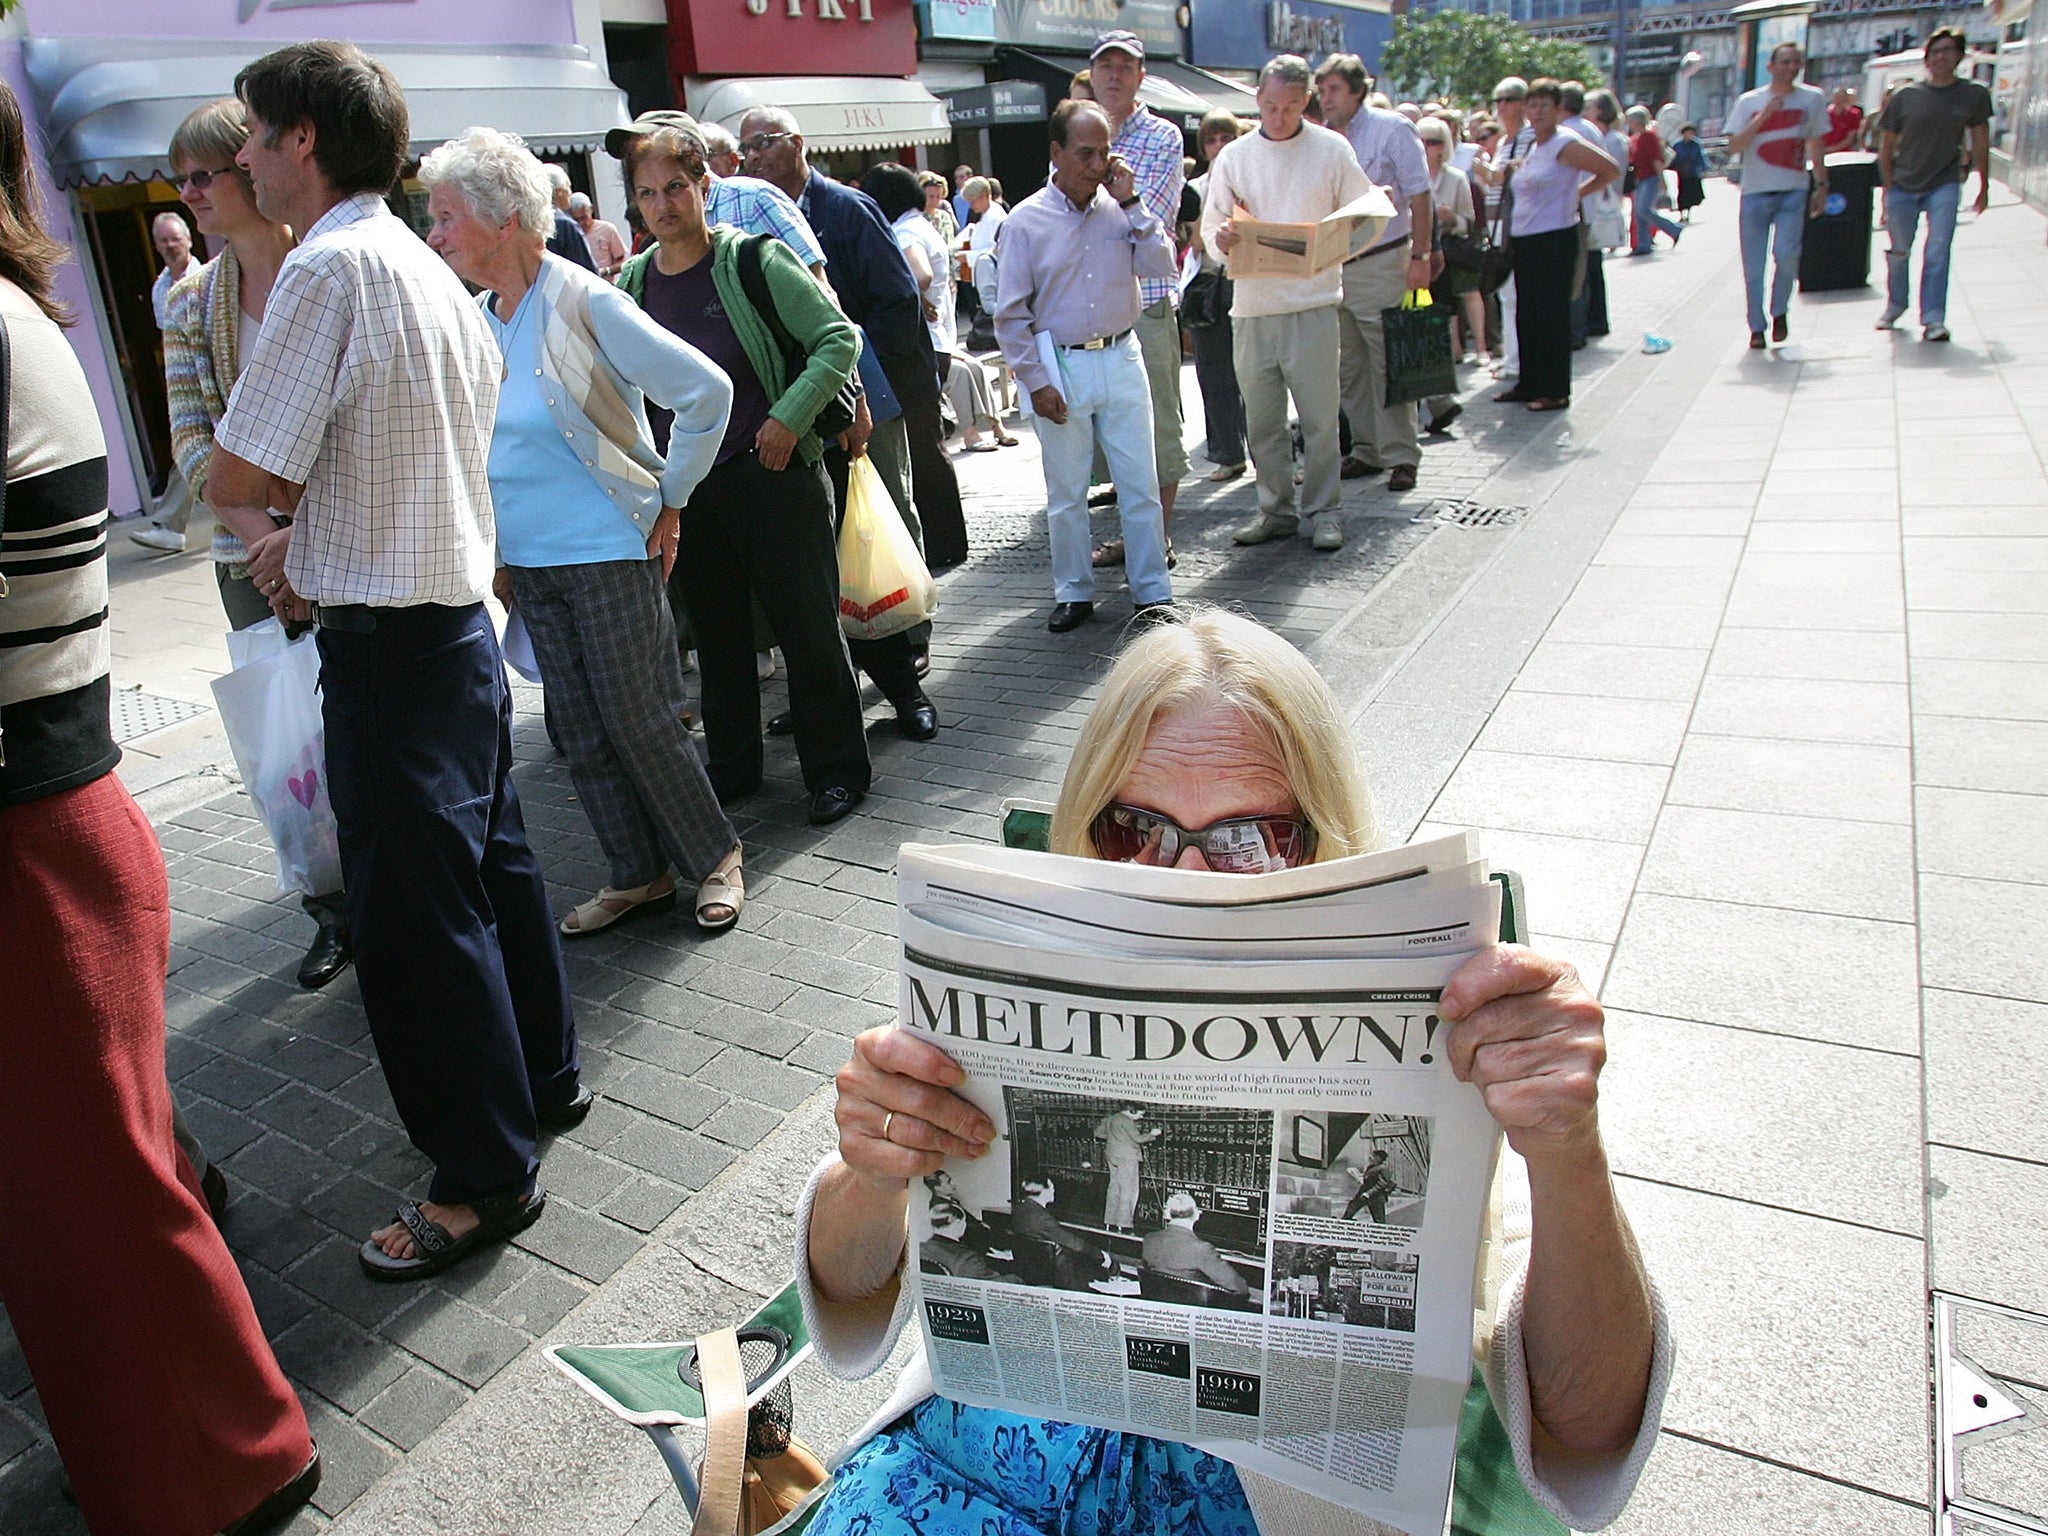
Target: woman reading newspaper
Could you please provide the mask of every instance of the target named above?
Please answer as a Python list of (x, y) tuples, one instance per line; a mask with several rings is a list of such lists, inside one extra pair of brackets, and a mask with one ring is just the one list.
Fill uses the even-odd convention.
[[(1463, 965), (1439, 1000), (1458, 1076), (1480, 1092), (1516, 1156), (1504, 1158), (1500, 1224), (1508, 1277), (1491, 1316), (1486, 1382), (1521, 1483), (1535, 1501), (1575, 1530), (1598, 1530), (1620, 1514), (1654, 1440), (1672, 1356), (1667, 1324), (1612, 1188), (1597, 1120), (1596, 1081), (1604, 1056), (1602, 1012), (1568, 965), (1514, 946), (1493, 946)], [(1333, 697), (1300, 652), (1249, 620), (1211, 610), (1146, 633), (1120, 659), (1079, 739), (1051, 823), (1054, 852), (1225, 872), (1290, 866), (1370, 851), (1376, 838), (1361, 766)], [(1209, 1536), (1384, 1531), (1384, 1526), (1186, 1445), (973, 1407), (936, 1396), (921, 1356), (845, 1459), (812, 1533), (913, 1529), (928, 1535), (1201, 1531)], [(884, 1027), (861, 1035), (838, 1078), (840, 1151), (815, 1170), (799, 1210), (797, 1271), (813, 1338), (828, 1366), (851, 1378), (880, 1368), (904, 1325), (907, 1189), (948, 1156), (980, 1157), (995, 1134), (982, 1112), (955, 1093), (961, 1070), (926, 1038)]]

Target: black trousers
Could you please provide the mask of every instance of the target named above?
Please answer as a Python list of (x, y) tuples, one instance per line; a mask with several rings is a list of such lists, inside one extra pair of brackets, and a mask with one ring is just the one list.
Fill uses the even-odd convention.
[(926, 562), (934, 570), (961, 563), (968, 555), (968, 541), (956, 472), (943, 447), (944, 433), (934, 356), (922, 351), (881, 358), (883, 370), (902, 407), (911, 463), (913, 500), (922, 529)]
[(1227, 313), (1215, 325), (1189, 328), (1192, 336), (1195, 368), (1205, 414), (1207, 457), (1216, 465), (1244, 464), (1248, 459), (1244, 402), (1235, 375), (1232, 326)]
[(1586, 252), (1587, 265), (1583, 291), (1587, 336), (1595, 338), (1607, 336), (1610, 330), (1604, 274), (1604, 251), (1595, 245)]
[[(910, 707), (921, 697), (921, 686), (915, 670), (914, 648), (921, 642), (928, 644), (932, 626), (927, 623), (879, 640), (846, 640), (846, 646), (853, 665), (868, 677), (899, 712)], [(835, 534), (844, 517), (851, 465), (843, 451), (835, 445), (827, 448), (823, 462), (831, 484), (833, 500), (832, 526)], [(835, 608), (836, 615), (836, 545), (835, 541)]]
[(511, 699), (493, 627), (481, 604), (372, 609), (375, 629), (365, 634), (324, 626), (319, 635), (326, 754), (359, 986), (387, 1084), (410, 1139), (436, 1165), (428, 1199), (451, 1203), (532, 1188), (538, 1167), (536, 1108), (566, 1104), (578, 1092), (579, 1062), (569, 989), (541, 872), (528, 843), (511, 779)]
[(1568, 400), (1571, 390), (1571, 288), (1580, 253), (1576, 226), (1513, 238), (1513, 262), (1518, 304), (1516, 318), (1521, 369), (1518, 389), (1524, 396)]
[(676, 571), (696, 642), (710, 782), (721, 800), (731, 800), (757, 789), (763, 776), (763, 751), (752, 611), (757, 598), (771, 623), (786, 662), (794, 739), (806, 789), (813, 795), (830, 786), (865, 792), (871, 771), (858, 690), (838, 621), (838, 576), (831, 491), (823, 471), (794, 453), (783, 471), (768, 471), (750, 449), (713, 468), (682, 509)]

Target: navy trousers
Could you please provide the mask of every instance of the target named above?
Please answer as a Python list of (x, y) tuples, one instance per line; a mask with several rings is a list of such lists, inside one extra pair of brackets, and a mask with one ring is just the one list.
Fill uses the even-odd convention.
[(528, 843), (511, 779), (510, 694), (491, 621), (480, 604), (348, 610), (374, 619), (370, 633), (323, 625), (319, 637), (329, 787), (336, 814), (358, 981), (393, 1101), (412, 1141), (436, 1166), (428, 1198), (445, 1204), (532, 1190), (538, 1168), (536, 1107), (566, 1104), (578, 1091), (579, 1065), (569, 988), (541, 874)]

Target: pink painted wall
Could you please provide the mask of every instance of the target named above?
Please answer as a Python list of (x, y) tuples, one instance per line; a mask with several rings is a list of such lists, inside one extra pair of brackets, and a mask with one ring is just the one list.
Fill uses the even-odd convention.
[[(77, 320), (66, 334), (81, 362), (94, 396), (108, 448), (110, 506), (117, 516), (140, 510), (146, 488), (137, 486), (125, 440), (126, 428), (119, 402), (120, 388), (94, 319), (86, 272), (76, 256), (61, 269), (57, 290)], [(68, 200), (53, 187), (38, 156), (30, 157), (48, 233), (77, 251)], [(23, 107), (33, 141), (40, 133), (36, 103), (27, 80), (18, 42), (0, 40), (0, 74)]]
[(360, 42), (473, 43), (486, 48), (492, 43), (570, 44), (575, 42), (571, 0), (397, 0), (341, 4), (302, 3), (278, 9), (275, 0), (25, 0), (21, 8), (30, 35), (105, 38), (245, 40), (254, 46), (327, 36)]

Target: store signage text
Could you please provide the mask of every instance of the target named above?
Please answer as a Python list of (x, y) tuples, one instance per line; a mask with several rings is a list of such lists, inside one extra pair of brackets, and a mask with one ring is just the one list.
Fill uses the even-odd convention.
[[(815, 0), (817, 20), (843, 20), (849, 18), (841, 0)], [(873, 21), (872, 0), (847, 0), (855, 6), (855, 19), (865, 22)], [(745, 0), (747, 13), (758, 16), (767, 13), (771, 0)], [(804, 0), (785, 0), (787, 17), (800, 19), (805, 15)]]
[(1306, 55), (1344, 51), (1342, 18), (1309, 16), (1297, 13), (1283, 0), (1269, 0), (1267, 8), (1267, 44), (1274, 49)]

